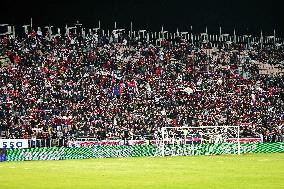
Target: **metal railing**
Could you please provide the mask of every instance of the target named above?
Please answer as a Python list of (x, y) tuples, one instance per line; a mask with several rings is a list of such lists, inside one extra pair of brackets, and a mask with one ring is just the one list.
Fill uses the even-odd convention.
[(64, 139), (30, 139), (28, 140), (29, 146), (30, 148), (34, 148), (49, 147), (60, 147), (67, 146), (67, 144), (68, 140)]

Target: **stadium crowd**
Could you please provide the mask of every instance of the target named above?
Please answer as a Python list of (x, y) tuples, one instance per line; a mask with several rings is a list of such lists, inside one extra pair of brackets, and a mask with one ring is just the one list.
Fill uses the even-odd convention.
[(4, 132), (6, 138), (25, 138), (50, 139), (63, 138), (67, 139), (85, 137), (94, 138), (99, 140), (108, 139), (133, 139), (154, 137), (161, 127), (168, 126), (180, 127), (193, 126), (242, 125), (241, 137), (262, 137), (264, 141), (281, 141), (284, 133), (283, 121), (284, 103), (283, 95), (284, 85), (284, 79), (282, 74), (263, 74), (260, 69), (261, 65), (267, 64), (276, 66), (283, 64), (284, 57), (283, 46), (277, 47), (273, 45), (260, 48), (259, 43), (246, 48), (241, 44), (219, 44), (218, 48), (207, 48), (203, 45), (198, 45), (178, 37), (174, 41), (164, 40), (159, 47), (151, 40), (130, 38), (127, 34), (114, 34), (109, 37), (105, 35), (97, 34), (83, 36), (79, 33), (71, 33), (67, 36), (58, 36), (50, 39), (47, 34), (33, 31), (26, 36), (12, 39), (5, 37), (1, 38), (0, 53), (1, 58), (0, 71), (0, 131)]

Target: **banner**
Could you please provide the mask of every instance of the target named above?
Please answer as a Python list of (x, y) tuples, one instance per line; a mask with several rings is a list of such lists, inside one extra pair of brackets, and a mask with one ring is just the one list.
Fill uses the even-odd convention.
[[(37, 160), (53, 160), (76, 159), (101, 158), (118, 157), (132, 157), (155, 156), (161, 156), (163, 151), (166, 156), (183, 156), (206, 155), (236, 154), (237, 154), (238, 150), (237, 144), (233, 143), (222, 143), (220, 144), (196, 144), (174, 145), (166, 145), (164, 149), (158, 146), (154, 145), (145, 145), (123, 146), (105, 146), (85, 147), (65, 148), (67, 147), (57, 148), (47, 148), (7, 149), (7, 161), (14, 161)], [(284, 142), (279, 142), (277, 143), (249, 143), (241, 144), (241, 153), (284, 153)]]
[(10, 149), (19, 148), (29, 148), (28, 141), (28, 139), (0, 139), (0, 148), (8, 149), (12, 148)]
[[(240, 143), (258, 143), (262, 142), (262, 139), (260, 138), (240, 138)], [(225, 141), (229, 142), (236, 142), (239, 140), (236, 138), (230, 138)]]
[[(103, 146), (121, 146), (125, 145), (125, 141), (123, 140), (104, 140), (102, 141), (68, 141), (68, 144), (66, 144), (70, 147), (86, 147)], [(150, 144), (155, 145), (159, 143), (161, 141), (155, 140), (128, 140), (127, 143), (129, 145), (146, 145)], [(182, 144), (186, 144), (201, 143), (202, 139), (197, 137), (193, 137), (188, 139), (183, 140), (179, 140), (179, 143)], [(261, 138), (240, 138), (240, 143), (259, 143), (262, 141)], [(173, 144), (177, 143), (177, 140), (173, 139), (167, 139), (169, 140), (164, 140), (165, 144)], [(231, 143), (237, 143), (238, 138), (230, 138), (226, 140), (226, 142)]]
[(64, 147), (60, 148), (39, 148), (17, 149), (11, 149), (7, 151), (7, 161), (14, 161), (37, 160), (53, 160), (76, 159), (100, 158), (117, 157), (136, 157), (149, 156), (153, 156), (157, 150), (157, 146), (148, 145), (143, 146), (98, 146), (91, 148), (82, 147), (76, 148), (68, 148)]
[(155, 144), (158, 142), (155, 140), (126, 140), (128, 141), (120, 140), (104, 140), (102, 141), (68, 141), (67, 145), (69, 146), (67, 147), (86, 147), (103, 146), (124, 146), (125, 144), (132, 145), (145, 145), (150, 143), (151, 144)]

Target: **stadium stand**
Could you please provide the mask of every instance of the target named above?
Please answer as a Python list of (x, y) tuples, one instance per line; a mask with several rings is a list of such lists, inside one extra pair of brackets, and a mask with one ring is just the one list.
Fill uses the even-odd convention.
[(0, 133), (2, 138), (17, 138), (67, 141), (76, 138), (91, 138), (95, 140), (116, 139), (153, 139), (161, 127), (170, 126), (180, 127), (189, 126), (242, 125), (241, 136), (246, 137), (260, 137), (267, 142), (283, 141), (284, 83), (283, 72), (284, 50), (283, 39), (261, 36), (260, 37), (228, 35), (220, 33), (220, 35), (210, 35), (206, 33), (196, 34), (181, 32), (170, 33), (163, 30), (161, 32), (133, 31), (127, 33), (124, 29), (107, 32), (100, 29), (91, 30), (87, 33), (80, 24), (75, 27), (66, 28), (66, 34), (61, 34), (60, 30), (54, 35), (51, 27), (47, 28), (47, 33), (40, 29), (36, 31), (26, 29), (26, 34), (22, 36), (16, 36), (14, 31), (1, 35), (0, 54)]

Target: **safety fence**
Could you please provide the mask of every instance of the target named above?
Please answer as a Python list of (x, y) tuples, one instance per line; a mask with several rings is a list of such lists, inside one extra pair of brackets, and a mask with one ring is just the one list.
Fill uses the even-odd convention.
[[(5, 160), (10, 161), (42, 160), (56, 160), (77, 159), (100, 158), (128, 157), (158, 156), (161, 156), (161, 148), (156, 145), (138, 145), (134, 146), (104, 146), (82, 147), (77, 147), (73, 148), (63, 147), (46, 148), (6, 149), (6, 156)], [(237, 150), (237, 144), (233, 143), (225, 143), (221, 144), (211, 144), (171, 145), (167, 145), (163, 148), (165, 156), (182, 156), (205, 155), (236, 154)], [(241, 153), (284, 153), (284, 142), (279, 142), (277, 143), (249, 143), (241, 144)]]

